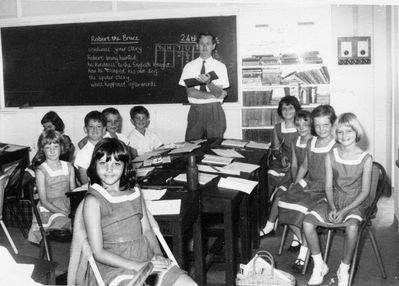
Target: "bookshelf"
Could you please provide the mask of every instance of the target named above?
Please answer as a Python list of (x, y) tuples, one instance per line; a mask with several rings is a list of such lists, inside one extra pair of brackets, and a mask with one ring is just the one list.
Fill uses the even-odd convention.
[(330, 81), (327, 67), (323, 65), (321, 59), (317, 59), (317, 63), (301, 63), (301, 59), (293, 54), (289, 54), (289, 64), (282, 64), (282, 60), (277, 57), (267, 57), (269, 61), (263, 61), (261, 56), (254, 56), (250, 58), (244, 58), (242, 64), (242, 122), (241, 126), (243, 139), (261, 142), (270, 142), (274, 125), (281, 121), (277, 112), (278, 104), (281, 98), (288, 95), (296, 96), (301, 104), (302, 108), (310, 110), (320, 104), (329, 104), (330, 100)]

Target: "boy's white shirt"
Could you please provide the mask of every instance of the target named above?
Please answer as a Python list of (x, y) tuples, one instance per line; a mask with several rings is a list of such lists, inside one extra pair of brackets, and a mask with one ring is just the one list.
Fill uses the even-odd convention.
[(79, 168), (80, 167), (84, 169), (88, 169), (91, 160), (95, 145), (94, 145), (89, 141), (88, 141), (85, 146), (81, 149), (77, 151), (77, 152), (74, 163), (75, 167)]
[(138, 155), (141, 155), (147, 152), (149, 152), (155, 149), (163, 144), (163, 143), (156, 134), (146, 129), (145, 134), (145, 135), (141, 134), (137, 129), (133, 129), (128, 136), (128, 140), (130, 141), (130, 146), (136, 149), (138, 153)]
[[(130, 144), (130, 142), (128, 138), (122, 134), (117, 132), (116, 133), (117, 138), (121, 141), (126, 145), (129, 146)], [(111, 134), (107, 131), (103, 137), (104, 138), (112, 138)]]

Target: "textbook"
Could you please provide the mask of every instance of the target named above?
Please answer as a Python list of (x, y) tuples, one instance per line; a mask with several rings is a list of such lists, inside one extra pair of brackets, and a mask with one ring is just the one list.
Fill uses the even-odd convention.
[[(206, 84), (200, 81), (195, 78), (187, 78), (189, 79), (185, 79), (184, 81), (187, 87), (192, 87), (200, 85), (202, 85)], [(206, 74), (209, 75), (211, 81), (218, 79), (218, 78), (217, 74), (213, 71), (209, 72)]]

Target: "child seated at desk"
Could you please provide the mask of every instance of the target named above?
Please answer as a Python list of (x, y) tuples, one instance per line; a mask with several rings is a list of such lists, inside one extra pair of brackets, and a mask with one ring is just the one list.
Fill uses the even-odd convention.
[[(83, 211), (83, 218), (86, 228), (88, 240), (101, 275), (106, 285), (127, 285), (141, 267), (146, 263), (150, 261), (154, 266), (153, 272), (163, 277), (161, 283), (156, 284), (161, 286), (176, 285), (188, 286), (197, 285), (194, 281), (163, 256), (150, 222), (155, 220), (147, 210), (140, 188), (136, 184), (136, 180), (132, 166), (129, 152), (126, 146), (114, 138), (105, 138), (96, 145), (88, 171), (88, 175), (91, 183), (84, 202)], [(86, 273), (86, 285), (95, 285), (94, 274), (90, 268)]]
[[(74, 169), (70, 163), (65, 161), (60, 160), (61, 151), (64, 147), (63, 136), (55, 130), (49, 129), (43, 132), (39, 138), (39, 152), (47, 159), (36, 169), (36, 183), (40, 200), (37, 206), (44, 228), (70, 228), (70, 220), (68, 217), (70, 210), (69, 200), (65, 194), (75, 188), (75, 176)], [(29, 232), (28, 239), (32, 242), (39, 243), (41, 239), (41, 234), (35, 217), (32, 222), (32, 226)]]
[(97, 111), (91, 111), (85, 116), (84, 123), (85, 123), (84, 130), (87, 135), (88, 140), (85, 146), (77, 152), (74, 164), (78, 171), (79, 179), (82, 184), (86, 184), (88, 182), (87, 173), (87, 169), (88, 169), (95, 145), (102, 139), (105, 133), (106, 120), (104, 116), (101, 112)]
[[(118, 110), (112, 107), (110, 107), (103, 110), (102, 113), (105, 117), (106, 121), (106, 132), (103, 138), (116, 138), (120, 140), (125, 144), (128, 146), (130, 145), (129, 139), (127, 137), (120, 133), (122, 120), (121, 116)], [(81, 149), (85, 146), (88, 140), (88, 135), (78, 142), (78, 147)]]
[(129, 135), (128, 138), (130, 142), (130, 146), (137, 150), (138, 155), (141, 155), (147, 152), (149, 152), (163, 145), (162, 141), (159, 138), (156, 134), (148, 130), (147, 128), (150, 123), (150, 116), (149, 112), (145, 107), (141, 106), (134, 106), (130, 111), (131, 122), (135, 128)]

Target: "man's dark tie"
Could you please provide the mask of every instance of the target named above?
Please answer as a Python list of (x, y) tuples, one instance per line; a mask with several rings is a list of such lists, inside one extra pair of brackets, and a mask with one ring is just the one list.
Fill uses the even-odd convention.
[[(205, 74), (206, 73), (205, 68), (205, 59), (202, 64), (201, 73), (201, 74)], [(204, 84), (202, 85), (200, 85), (200, 91), (206, 92), (207, 91), (206, 89), (206, 85)]]

